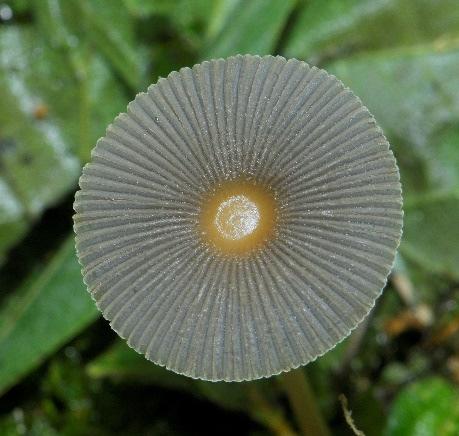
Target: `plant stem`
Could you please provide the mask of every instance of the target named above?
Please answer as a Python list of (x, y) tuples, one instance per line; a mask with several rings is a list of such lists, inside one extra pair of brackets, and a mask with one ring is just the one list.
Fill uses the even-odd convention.
[(297, 422), (298, 427), (304, 436), (329, 436), (330, 432), (319, 410), (315, 396), (311, 388), (304, 369), (300, 368), (280, 375), (278, 379), (286, 393), (293, 413)]
[(290, 426), (290, 424), (284, 416), (283, 411), (270, 403), (259, 390), (256, 386), (252, 384), (248, 388), (248, 392), (251, 403), (251, 414), (252, 418), (271, 430), (274, 435), (279, 436), (298, 436)]

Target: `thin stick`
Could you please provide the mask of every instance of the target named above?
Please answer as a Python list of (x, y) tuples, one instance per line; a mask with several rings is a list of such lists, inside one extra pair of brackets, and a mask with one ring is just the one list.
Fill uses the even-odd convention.
[(319, 410), (315, 396), (311, 388), (304, 369), (301, 368), (282, 374), (278, 378), (287, 395), (291, 408), (293, 412), (299, 428), (301, 432), (304, 436), (329, 436), (330, 432)]
[(365, 436), (365, 433), (357, 428), (352, 417), (352, 412), (349, 410), (348, 405), (348, 401), (345, 395), (344, 394), (340, 394), (338, 398), (341, 403), (344, 416), (347, 423), (352, 430), (355, 435), (358, 436)]

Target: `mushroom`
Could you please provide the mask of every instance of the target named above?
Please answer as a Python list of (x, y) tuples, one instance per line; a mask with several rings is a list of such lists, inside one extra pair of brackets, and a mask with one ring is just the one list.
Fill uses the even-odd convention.
[(186, 376), (214, 381), (240, 381), (268, 377), (309, 363), (341, 342), (368, 314), (385, 285), (401, 237), (402, 203), (398, 168), (385, 136), (361, 101), (334, 76), (298, 60), (269, 56), (239, 55), (225, 59), (211, 60), (170, 74), (129, 103), (127, 112), (119, 115), (94, 148), (90, 164), (85, 165), (76, 197), (74, 223), (77, 250), (85, 283), (102, 314), (131, 347), (154, 362)]

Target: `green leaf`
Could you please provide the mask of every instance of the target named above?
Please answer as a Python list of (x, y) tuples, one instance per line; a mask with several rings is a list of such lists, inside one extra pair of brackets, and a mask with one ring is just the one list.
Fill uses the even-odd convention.
[(150, 18), (154, 16), (169, 20), (176, 30), (180, 37), (184, 37), (192, 42), (196, 44), (201, 44), (205, 38), (214, 37), (220, 32), (229, 15), (234, 9), (236, 5), (242, 3), (243, 0), (177, 0), (173, 1), (167, 0), (124, 0), (125, 5), (129, 12), (134, 16), (143, 19)]
[(79, 72), (85, 71), (84, 75), (75, 73), (71, 65), (61, 51), (52, 49), (28, 26), (17, 27), (11, 26), (0, 29), (0, 85), (2, 92), (0, 103), (0, 163), (2, 196), (5, 200), (0, 208), (0, 233), (8, 236), (0, 245), (0, 254), (22, 236), (27, 226), (47, 207), (57, 201), (74, 186), (80, 171), (80, 162), (75, 153), (84, 161), (89, 157), (89, 151), (104, 131), (106, 126), (125, 105), (125, 98), (120, 87), (101, 58), (90, 53), (82, 60)]
[(459, 125), (453, 126), (446, 125), (443, 129), (439, 128), (432, 140), (433, 158), (429, 162), (431, 180), (434, 185), (442, 187), (446, 189), (453, 190), (459, 187)]
[(7, 415), (3, 415), (0, 419), (0, 434), (7, 435), (16, 435), (19, 433), (18, 430), (18, 425), (15, 418), (13, 413), (11, 413)]
[(459, 434), (459, 395), (456, 389), (443, 379), (435, 377), (436, 378), (428, 378), (411, 384), (399, 393), (392, 406), (385, 434), (388, 436), (417, 436), (432, 435), (453, 436)]
[(288, 17), (295, 5), (295, 0), (251, 0), (238, 3), (226, 20), (221, 32), (212, 40), (208, 44), (201, 54), (201, 58), (206, 59), (221, 57), (225, 57), (237, 54), (257, 54), (262, 55), (271, 53), (275, 49), (275, 45), (281, 32), (285, 25)]
[(107, 125), (125, 106), (126, 99), (120, 85), (108, 68), (103, 58), (87, 48), (76, 50), (73, 59), (78, 65), (78, 70), (61, 50), (52, 49), (31, 26), (8, 26), (0, 28), (0, 86), (2, 96), (0, 104), (0, 188), (4, 201), (0, 207), (0, 235), (6, 235), (0, 244), (0, 256), (22, 236), (28, 227), (46, 208), (55, 203), (75, 186), (80, 170), (80, 164), (89, 158), (90, 149), (104, 132)]
[[(76, 37), (68, 29), (64, 18), (65, 8), (60, 0), (33, 0), (32, 5), (39, 32), (47, 37), (51, 45), (55, 48), (60, 48), (71, 49), (71, 47), (76, 45), (76, 40), (71, 41), (71, 39)], [(66, 6), (71, 5), (72, 2), (67, 2)]]
[(153, 363), (147, 360), (144, 356), (137, 353), (123, 341), (119, 340), (107, 351), (90, 363), (87, 367), (88, 374), (95, 378), (111, 377), (110, 378), (141, 382), (159, 386), (164, 388), (184, 390), (203, 397), (212, 402), (226, 409), (242, 411), (253, 410), (254, 405), (250, 403), (251, 392), (249, 387), (255, 384), (258, 389), (262, 389), (265, 394), (269, 396), (269, 389), (266, 381), (261, 381), (246, 383), (218, 383), (192, 379), (175, 373)]
[[(35, 217), (48, 205), (55, 201), (74, 184), (79, 173), (80, 164), (71, 151), (60, 127), (52, 118), (35, 116), (36, 110), (50, 111), (49, 105), (58, 94), (71, 85), (65, 74), (67, 71), (61, 59), (34, 41), (35, 36), (29, 31), (24, 31), (14, 27), (0, 29), (0, 87), (2, 91), (2, 98), (0, 102), (0, 140), (3, 144), (0, 158), (2, 173), (13, 192), (29, 217)], [(66, 105), (75, 104), (72, 100), (74, 93), (69, 92), (70, 101)]]
[[(387, 50), (341, 60), (328, 65), (328, 69), (338, 77), (357, 94), (374, 115), (393, 145), (401, 168), (402, 184), (406, 194), (427, 190), (450, 190), (459, 178), (459, 166), (453, 166), (459, 159), (459, 148), (454, 146), (459, 118), (459, 39), (445, 41), (442, 45), (434, 44), (397, 50)], [(439, 176), (443, 168), (448, 168), (448, 176)]]
[(28, 12), (31, 6), (29, 0), (10, 0), (8, 1), (8, 5), (13, 11), (13, 18), (15, 14)]
[[(412, 312), (416, 316), (428, 315), (420, 321), (429, 323), (428, 312), (423, 309), (430, 307), (432, 308), (443, 298), (441, 290), (446, 289), (450, 286), (449, 281), (447, 276), (436, 274), (432, 274), (431, 270), (425, 268), (420, 264), (404, 253), (402, 253), (404, 241), (402, 236), (402, 247), (397, 254), (395, 264), (392, 273), (392, 282), (395, 282), (397, 289), (402, 292), (390, 293), (384, 298), (383, 307), (376, 316), (378, 324), (374, 323), (376, 328), (384, 329), (387, 319), (399, 316), (402, 309), (400, 305), (404, 304), (413, 305), (414, 308)], [(385, 304), (387, 300), (392, 300), (393, 304), (389, 305)], [(439, 321), (439, 317), (435, 316), (435, 323)], [(421, 303), (420, 310), (417, 306)], [(388, 310), (384, 310), (386, 306)]]
[(99, 313), (85, 288), (81, 277), (80, 266), (77, 261), (75, 253), (73, 235), (64, 244), (44, 270), (29, 278), (23, 285), (0, 310), (0, 394), (4, 392), (21, 378), (40, 364), (54, 351), (76, 335), (98, 317)]
[(190, 378), (176, 374), (150, 362), (143, 356), (137, 353), (127, 345), (124, 341), (118, 340), (110, 349), (88, 364), (87, 369), (89, 376), (96, 378), (101, 378), (110, 377), (116, 379), (139, 381), (146, 382), (166, 388), (184, 390), (191, 390), (193, 381)]
[[(57, 0), (34, 0), (34, 11), (40, 30), (47, 38), (53, 47), (64, 49), (75, 65), (76, 52), (83, 46), (88, 43), (98, 49), (112, 65), (125, 82), (134, 89), (138, 89), (143, 83), (143, 63), (134, 40), (134, 31), (131, 18), (122, 0), (112, 0), (101, 7), (99, 0), (80, 0), (76, 2)], [(79, 19), (75, 20), (76, 15)]]
[(148, 17), (155, 14), (160, 15), (167, 15), (171, 13), (176, 10), (175, 3), (177, 2), (172, 2), (169, 0), (124, 0), (125, 6), (130, 13), (135, 16), (142, 17)]
[[(45, 96), (51, 106), (55, 106), (54, 114), (61, 119), (64, 133), (68, 133), (68, 141), (83, 163), (89, 159), (90, 152), (98, 138), (102, 136), (107, 126), (120, 111), (125, 110), (127, 99), (109, 61), (114, 56), (114, 68), (121, 66), (120, 75), (127, 72), (126, 82), (137, 89), (141, 81), (141, 68), (134, 42), (134, 34), (131, 21), (120, 0), (112, 1), (98, 11), (99, 25), (76, 21), (74, 17), (92, 13), (97, 4), (94, 0), (85, 0), (81, 2), (63, 2), (59, 0), (35, 0), (34, 10), (40, 33), (46, 36), (46, 40), (43, 44), (41, 61), (44, 65), (49, 64), (55, 66), (44, 71), (44, 79), (41, 87), (47, 91), (46, 84), (59, 82), (65, 77), (69, 83), (64, 92), (60, 91), (60, 95), (55, 95), (48, 91)], [(113, 26), (116, 26), (116, 37), (113, 33)], [(55, 54), (57, 62), (50, 55)], [(117, 46), (117, 39), (122, 40)], [(30, 68), (31, 72), (35, 73), (34, 68)]]
[(165, 388), (184, 390), (199, 395), (203, 395), (211, 401), (218, 404), (223, 407), (238, 410), (243, 409), (247, 399), (244, 393), (244, 383), (232, 384), (207, 382), (199, 380), (195, 380), (185, 376), (177, 374), (147, 360), (144, 356), (137, 353), (132, 349), (123, 341), (119, 340), (107, 351), (90, 363), (87, 368), (88, 374), (95, 378), (101, 378), (106, 377), (147, 383)]
[(459, 275), (459, 192), (455, 193), (423, 196), (405, 203), (404, 232), (401, 247), (402, 254), (415, 261), (430, 271), (444, 273), (457, 280)]
[(244, 0), (216, 0), (212, 2), (213, 7), (209, 16), (209, 20), (207, 28), (207, 37), (210, 39), (214, 39), (222, 30), (226, 22), (233, 12)]
[(78, 147), (76, 151), (81, 163), (84, 163), (89, 160), (91, 151), (94, 147), (97, 141), (104, 133), (107, 127), (119, 113), (126, 110), (127, 102), (127, 98), (120, 85), (119, 81), (113, 76), (113, 72), (109, 69), (109, 65), (101, 57), (96, 54), (87, 53), (86, 61), (82, 65), (80, 70), (82, 77), (80, 81), (79, 98), (80, 107), (79, 120), (79, 140)]
[[(60, 58), (54, 54), (45, 51), (29, 30), (21, 30), (15, 27), (0, 28), (0, 88), (3, 94), (0, 103), (0, 199), (0, 257), (23, 236), (31, 223), (48, 206), (59, 200), (75, 183), (79, 173), (80, 163), (72, 153), (56, 118), (47, 115), (51, 110), (48, 105), (62, 92), (62, 88), (68, 89), (69, 102), (71, 105), (73, 94), (73, 87), (67, 87), (68, 81), (58, 73), (67, 71)], [(45, 116), (37, 117), (36, 112), (41, 110)]]
[(443, 45), (430, 45), (406, 49), (381, 51), (338, 61), (326, 66), (334, 73), (360, 97), (373, 113), (388, 133), (403, 139), (416, 146), (425, 147), (439, 128), (447, 126), (455, 126), (459, 116), (459, 77), (456, 73), (459, 66), (459, 39), (446, 41)]
[(4, 262), (3, 254), (19, 239), (23, 236), (27, 228), (27, 223), (23, 217), (24, 215), (24, 211), (22, 205), (12, 191), (6, 180), (0, 177), (0, 249), (0, 265)]
[(144, 64), (141, 57), (134, 40), (134, 34), (132, 25), (129, 14), (123, 4), (122, 0), (113, 0), (105, 3), (101, 9), (99, 1), (93, 0), (80, 0), (77, 4), (81, 15), (81, 19), (84, 24), (83, 28), (91, 42), (95, 44), (98, 48), (111, 63), (113, 67), (121, 76), (127, 84), (136, 90), (145, 85), (144, 80)]
[(359, 51), (412, 45), (431, 41), (448, 33), (459, 34), (459, 13), (456, 0), (440, 0), (433, 2), (429, 0), (330, 0), (325, 2), (321, 0), (310, 0), (301, 12), (292, 30), (284, 50), (286, 56), (307, 59), (315, 63), (322, 58), (328, 58)]

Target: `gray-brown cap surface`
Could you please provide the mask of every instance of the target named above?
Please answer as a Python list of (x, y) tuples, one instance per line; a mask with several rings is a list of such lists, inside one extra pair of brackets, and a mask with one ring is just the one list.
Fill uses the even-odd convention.
[[(310, 362), (340, 342), (369, 313), (386, 282), (401, 235), (402, 217), (399, 173), (387, 140), (359, 99), (337, 79), (324, 71), (300, 62), (279, 57), (237, 56), (204, 63), (172, 73), (130, 102), (127, 113), (117, 117), (93, 150), (91, 162), (84, 168), (75, 202), (75, 225), (77, 250), (85, 281), (94, 300), (115, 331), (151, 361), (188, 376), (210, 380), (249, 380), (273, 375)], [(252, 185), (271, 194), (274, 209), (270, 232), (255, 248), (229, 251), (210, 243), (200, 222), (208, 196), (230, 183)], [(238, 196), (249, 216), (253, 207), (249, 194)]]

